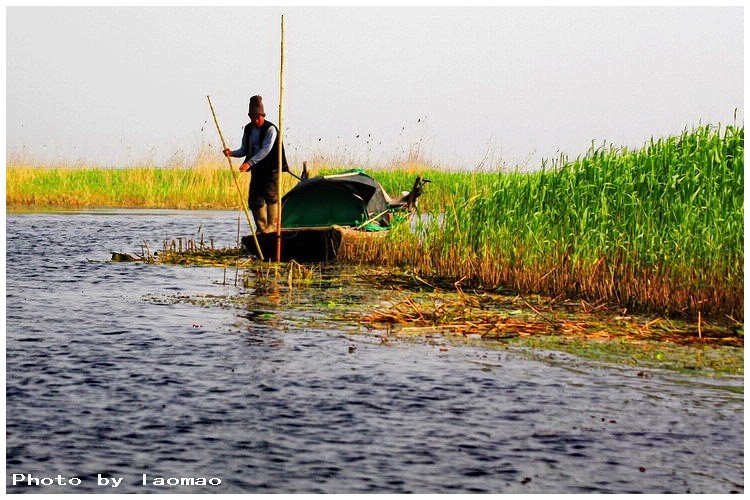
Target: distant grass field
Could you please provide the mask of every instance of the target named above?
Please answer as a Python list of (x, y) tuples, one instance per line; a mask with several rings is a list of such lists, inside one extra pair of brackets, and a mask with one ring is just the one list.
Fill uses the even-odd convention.
[[(124, 169), (110, 169), (88, 168), (80, 169), (58, 168), (38, 168), (10, 165), (6, 171), (6, 206), (61, 207), (131, 207), (193, 209), (208, 208), (225, 209), (239, 207), (239, 198), (228, 168), (221, 169), (216, 166), (200, 166), (190, 169), (169, 169), (144, 167)], [(247, 174), (241, 177), (243, 190), (247, 190)]]
[[(227, 163), (219, 154), (210, 155), (204, 151), (199, 154), (193, 165), (176, 167), (144, 166), (121, 168), (33, 165), (29, 162), (16, 160), (6, 165), (6, 207), (69, 208), (94, 207), (194, 209), (240, 209), (239, 196)], [(463, 178), (467, 174), (432, 171), (423, 164), (410, 162), (393, 169), (377, 169), (376, 175), (388, 192), (394, 194), (410, 189), (416, 175), (421, 174), (453, 181)], [(349, 163), (345, 164), (326, 160), (311, 162), (311, 175), (339, 172), (343, 169), (369, 167)], [(299, 180), (286, 172), (281, 179), (282, 194), (292, 188)], [(241, 189), (246, 199), (250, 175), (237, 173)], [(292, 167), (294, 174), (301, 175), (301, 167)], [(424, 202), (428, 207), (434, 203), (425, 197)], [(236, 172), (241, 162), (235, 159), (234, 166)]]
[[(529, 293), (540, 293), (620, 304), (622, 309), (743, 320), (744, 229), (744, 126), (717, 127), (709, 125), (687, 130), (680, 135), (651, 141), (636, 150), (613, 147), (599, 148), (573, 160), (559, 158), (535, 172), (452, 172), (435, 170), (418, 162), (408, 162), (392, 169), (379, 169), (373, 173), (391, 195), (410, 188), (417, 174), (432, 180), (421, 200), (421, 209), (432, 216), (418, 226), (418, 236), (404, 227), (394, 229), (385, 244), (360, 247), (347, 259), (412, 268), (424, 276), (452, 280), (489, 289), (502, 287)], [(6, 166), (6, 207), (135, 207), (193, 209), (239, 209), (239, 197), (224, 158), (200, 159), (193, 168), (35, 168), (18, 164)], [(312, 174), (341, 170), (336, 163), (321, 161), (311, 166)], [(297, 182), (290, 174), (282, 177), (282, 193)], [(240, 175), (243, 193), (247, 192), (248, 174)]]

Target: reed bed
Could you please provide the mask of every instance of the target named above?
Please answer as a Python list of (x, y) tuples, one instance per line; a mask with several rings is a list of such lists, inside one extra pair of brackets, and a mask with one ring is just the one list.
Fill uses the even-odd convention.
[[(240, 201), (226, 162), (220, 153), (203, 148), (192, 161), (179, 160), (163, 166), (144, 164), (127, 168), (110, 168), (91, 165), (72, 165), (38, 166), (29, 161), (15, 158), (6, 164), (6, 207), (52, 207), (71, 208), (94, 207), (129, 208), (211, 209), (240, 209)], [(409, 161), (394, 161), (392, 167), (368, 171), (376, 176), (388, 193), (395, 195), (411, 188), (417, 174), (436, 179), (435, 185), (446, 186), (465, 185), (467, 189), (478, 190), (492, 174), (477, 174), (469, 176), (465, 173), (436, 170), (433, 165), (410, 157)], [(363, 168), (361, 164), (318, 159), (309, 162), (310, 176), (340, 173), (343, 169)], [(423, 208), (427, 210), (443, 205), (447, 198), (453, 196), (452, 190), (437, 191), (422, 199)], [(286, 173), (281, 177), (281, 190), (284, 194), (298, 182), (294, 176)], [(241, 173), (238, 177), (244, 197), (247, 192), (250, 176)], [(293, 173), (301, 175), (302, 166), (291, 166)], [(239, 161), (234, 159), (235, 169), (239, 166)]]
[[(120, 169), (91, 167), (83, 168), (40, 168), (15, 164), (8, 165), (6, 169), (6, 206), (69, 207), (167, 208), (178, 209), (240, 209), (240, 199), (226, 163), (203, 162), (193, 166), (166, 167), (146, 166)], [(240, 174), (238, 178), (245, 199), (249, 182), (249, 175)], [(282, 189), (287, 190), (297, 181), (287, 174), (282, 179)]]
[(431, 209), (428, 220), (417, 224), (417, 232), (405, 227), (394, 229), (386, 242), (368, 242), (345, 255), (350, 260), (410, 267), (422, 275), (450, 279), (485, 288), (507, 287), (522, 293), (541, 293), (553, 296), (580, 297), (590, 301), (605, 300), (630, 310), (742, 320), (743, 316), (743, 223), (744, 127), (716, 127), (708, 125), (685, 131), (679, 136), (653, 140), (636, 151), (612, 146), (591, 149), (587, 154), (572, 161), (562, 157), (534, 173), (465, 174), (458, 178), (437, 178), (439, 206)]

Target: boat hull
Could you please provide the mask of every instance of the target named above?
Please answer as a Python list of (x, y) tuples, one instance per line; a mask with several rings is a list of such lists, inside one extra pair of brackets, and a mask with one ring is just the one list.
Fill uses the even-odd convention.
[[(281, 233), (281, 260), (285, 261), (294, 260), (300, 262), (323, 262), (336, 260), (344, 245), (353, 244), (362, 239), (383, 238), (389, 231), (367, 232), (341, 226), (328, 226), (326, 227), (296, 228), (282, 228)], [(256, 233), (257, 240), (265, 260), (275, 260), (276, 255), (277, 233)], [(242, 236), (242, 243), (244, 248), (248, 253), (257, 255), (257, 249), (252, 235)]]

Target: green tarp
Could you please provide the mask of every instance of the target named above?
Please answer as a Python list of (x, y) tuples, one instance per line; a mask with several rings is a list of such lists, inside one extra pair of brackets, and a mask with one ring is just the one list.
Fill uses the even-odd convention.
[(300, 181), (282, 200), (282, 227), (287, 228), (312, 227), (324, 227), (334, 225), (356, 227), (373, 217), (389, 210), (390, 206), (386, 200), (386, 195), (378, 182), (360, 171), (356, 170), (335, 175), (316, 177)]

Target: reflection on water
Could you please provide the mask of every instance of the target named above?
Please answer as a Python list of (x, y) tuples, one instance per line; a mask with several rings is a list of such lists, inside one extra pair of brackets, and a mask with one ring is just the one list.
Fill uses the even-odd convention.
[[(634, 371), (542, 363), (513, 352), (458, 348), (443, 351), (431, 344), (387, 344), (326, 321), (326, 301), (351, 301), (353, 311), (364, 297), (379, 293), (351, 285), (336, 287), (311, 286), (293, 299), (267, 299), (223, 285), (223, 269), (163, 267), (107, 262), (111, 251), (138, 252), (144, 240), (158, 244), (163, 238), (194, 237), (199, 229), (219, 246), (234, 244), (237, 215), (229, 212), (111, 211), (106, 213), (10, 214), (7, 219), (6, 362), (7, 492), (219, 492), (223, 493), (374, 492), (413, 492), (572, 493), (576, 492), (725, 493), (743, 490), (743, 396), (715, 388), (709, 381), (638, 377)], [(13, 474), (81, 479), (81, 485), (12, 486)], [(203, 307), (174, 297), (236, 295), (236, 307)], [(160, 486), (153, 481), (157, 478), (220, 478), (221, 484)], [(104, 478), (123, 478), (117, 489), (99, 483)]]

